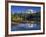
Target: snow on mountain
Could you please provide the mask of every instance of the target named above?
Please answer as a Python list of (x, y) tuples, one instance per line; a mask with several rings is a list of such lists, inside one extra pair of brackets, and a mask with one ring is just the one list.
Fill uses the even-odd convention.
[(37, 12), (31, 9), (29, 9), (25, 12), (29, 14), (31, 13), (35, 13)]
[[(15, 13), (19, 14), (23, 13), (22, 14), (28, 13), (27, 14), (35, 13), (37, 12), (31, 9), (27, 9), (26, 11), (15, 12)], [(14, 12), (13, 13), (14, 15)]]

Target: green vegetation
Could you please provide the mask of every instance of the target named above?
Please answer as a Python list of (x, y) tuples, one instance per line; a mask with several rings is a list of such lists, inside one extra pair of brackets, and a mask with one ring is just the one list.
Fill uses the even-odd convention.
[(11, 12), (11, 21), (14, 22), (18, 22), (16, 23), (21, 22), (26, 20), (29, 21), (40, 21), (40, 12), (36, 13), (28, 14), (18, 14), (14, 13), (13, 15)]

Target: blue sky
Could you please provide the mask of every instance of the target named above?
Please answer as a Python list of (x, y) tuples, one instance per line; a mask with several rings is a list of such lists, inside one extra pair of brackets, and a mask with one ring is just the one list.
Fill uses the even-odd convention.
[(29, 9), (33, 10), (37, 12), (38, 12), (42, 9), (40, 7), (36, 7), (30, 6), (11, 6), (11, 12), (14, 13), (21, 13), (21, 11), (24, 12), (28, 10)]

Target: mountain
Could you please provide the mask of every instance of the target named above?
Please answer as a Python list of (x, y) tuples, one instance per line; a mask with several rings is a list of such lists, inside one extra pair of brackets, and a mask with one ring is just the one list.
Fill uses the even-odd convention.
[(27, 9), (26, 11), (14, 12), (11, 13), (15, 14), (27, 14), (38, 13), (36, 11), (31, 9)]

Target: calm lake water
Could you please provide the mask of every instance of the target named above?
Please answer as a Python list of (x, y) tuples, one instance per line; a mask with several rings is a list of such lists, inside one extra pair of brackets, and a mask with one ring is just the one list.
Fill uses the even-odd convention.
[(31, 24), (29, 23), (22, 23), (15, 25), (16, 24), (12, 24), (11, 27), (11, 31), (19, 31), (30, 30), (40, 30), (40, 24), (38, 23)]

